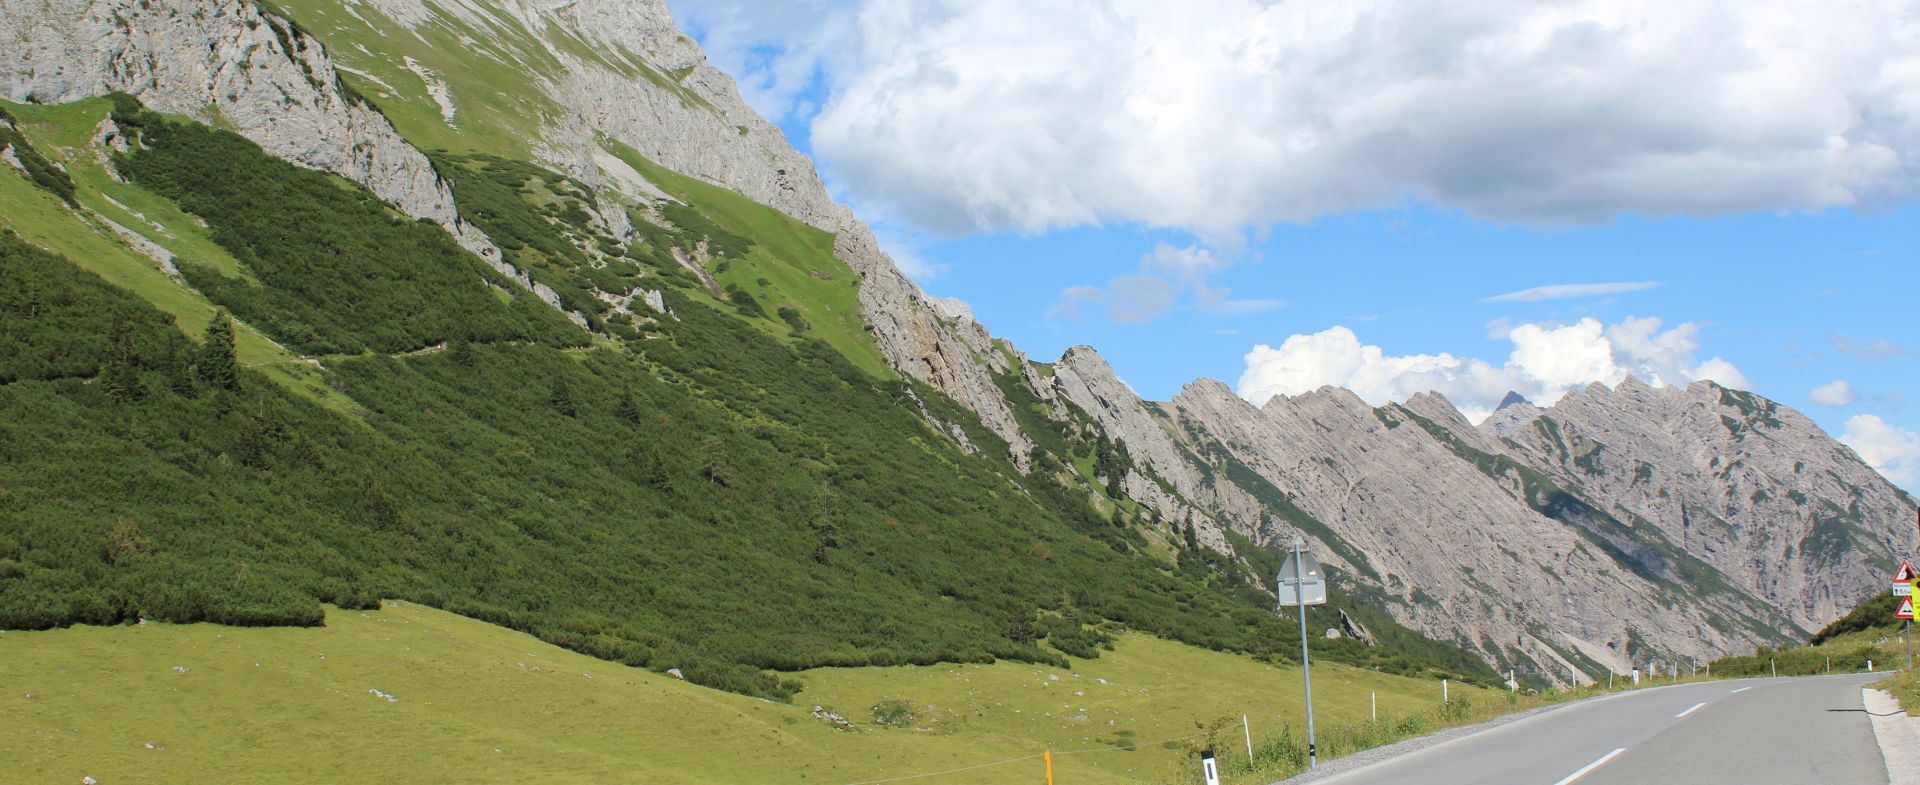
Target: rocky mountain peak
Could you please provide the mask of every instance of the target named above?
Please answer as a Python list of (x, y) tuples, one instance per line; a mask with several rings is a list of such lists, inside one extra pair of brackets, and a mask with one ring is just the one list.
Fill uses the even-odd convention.
[(1521, 405), (1531, 405), (1531, 402), (1517, 391), (1509, 391), (1501, 400), (1495, 410), (1498, 411), (1512, 406)]

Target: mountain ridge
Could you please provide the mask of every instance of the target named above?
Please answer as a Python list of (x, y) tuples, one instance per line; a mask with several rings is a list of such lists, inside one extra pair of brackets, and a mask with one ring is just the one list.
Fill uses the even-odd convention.
[[(1196, 380), (1164, 404), (1139, 399), (1092, 348), (1072, 347), (1053, 364), (1035, 363), (954, 305), (929, 297), (897, 268), (864, 222), (829, 197), (812, 163), (741, 100), (736, 85), (675, 27), (664, 3), (588, 0), (567, 4), (303, 0), (281, 10), (234, 1), (0, 0), (0, 35), (25, 55), (0, 67), (0, 91), (13, 101), (60, 101), (123, 90), (159, 109), (229, 127), (279, 157), (357, 181), (407, 215), (437, 224), (499, 272), (597, 334), (670, 341), (687, 296), (674, 286), (675, 266), (701, 278), (715, 302), (763, 325), (793, 292), (735, 266), (722, 233), (684, 227), (683, 243), (652, 240), (679, 199), (648, 163), (733, 191), (832, 236), (832, 255), (854, 275), (859, 321), (886, 365), (907, 380), (894, 396), (960, 449), (1060, 485), (1100, 518), (1116, 548), (1175, 554), (1244, 589), (1249, 571), (1296, 535), (1307, 537), (1349, 591), (1403, 624), (1545, 681), (1627, 667), (1639, 658), (1710, 656), (1804, 634), (1881, 585), (1876, 569), (1914, 543), (1902, 506), (1914, 503), (1803, 417), (1760, 397), (1700, 382), (1670, 395), (1634, 379), (1579, 391), (1544, 409), (1513, 399), (1477, 426), (1437, 392), (1374, 408), (1339, 387), (1250, 404), (1218, 380)], [(472, 147), (461, 155), (523, 155), (555, 170), (545, 194), (580, 211), (537, 216), (560, 231), (539, 255), (478, 228), (460, 203), (476, 198), (430, 143)], [(486, 177), (545, 178), (486, 158), (461, 158)], [(525, 95), (488, 95), (482, 76), (514, 79)], [(808, 320), (781, 315), (798, 342)], [(614, 246), (625, 244), (660, 253), (641, 260)]]

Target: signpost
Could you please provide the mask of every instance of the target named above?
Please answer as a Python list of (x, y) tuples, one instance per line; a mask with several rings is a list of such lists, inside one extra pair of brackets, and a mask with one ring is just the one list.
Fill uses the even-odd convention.
[(1915, 607), (1920, 598), (1920, 574), (1910, 561), (1903, 560), (1902, 565), (1894, 577), (1892, 584), (1893, 595), (1902, 598), (1895, 614), (1896, 618), (1902, 619), (1907, 661), (1906, 667), (1909, 671), (1913, 668), (1911, 638), (1911, 629)]
[(1293, 552), (1282, 565), (1276, 579), (1276, 592), (1279, 607), (1283, 609), (1288, 605), (1295, 605), (1299, 613), (1301, 653), (1306, 710), (1309, 771), (1317, 767), (1317, 750), (1315, 744), (1308, 637), (1305, 614), (1306, 604), (1326, 604), (1326, 586), (1325, 577), (1316, 559), (1306, 552), (1304, 538), (1296, 537), (1293, 543)]

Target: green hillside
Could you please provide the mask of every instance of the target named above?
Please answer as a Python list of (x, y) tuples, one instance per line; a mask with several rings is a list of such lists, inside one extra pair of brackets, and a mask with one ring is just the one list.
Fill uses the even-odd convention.
[[(912, 389), (941, 419), (962, 424), (987, 458), (969, 455), (928, 425), (855, 325), (854, 277), (830, 255), (830, 239), (735, 196), (653, 172), (684, 204), (633, 207), (641, 238), (621, 248), (583, 219), (591, 195), (534, 165), (471, 155), (442, 161), (501, 187), (462, 189), (462, 210), (496, 229), (503, 249), (578, 306), (584, 330), (456, 247), (440, 227), (405, 219), (353, 183), (277, 161), (236, 135), (149, 112), (123, 96), (110, 105), (133, 147), (106, 164), (75, 129), (109, 113), (109, 101), (32, 111), (25, 136), (74, 173), (79, 204), (137, 203), (155, 238), (178, 236), (175, 279), (65, 207), (66, 196), (2, 170), (9, 234), (0, 235), (0, 322), (17, 358), (0, 381), (0, 629), (147, 619), (251, 625), (317, 625), (322, 601), (367, 608), (380, 596), (413, 600), (525, 631), (565, 647), (736, 692), (787, 699), (797, 687), (784, 673), (808, 668), (1012, 660), (1058, 665), (1094, 658), (1123, 629), (1276, 661), (1292, 657), (1294, 628), (1272, 614), (1244, 566), (1219, 554), (1162, 554), (1132, 530), (1146, 523), (1097, 512), (1080, 488), (1017, 472), (972, 415), (929, 388)], [(1442, 645), (1376, 649), (1343, 639), (1324, 643), (1325, 657), (1402, 672), (1490, 678), (1487, 668)], [(639, 280), (662, 289), (668, 314), (617, 313), (606, 300)], [(249, 334), (308, 355), (312, 383), (279, 375)], [(734, 248), (707, 260), (728, 296), (721, 300), (671, 257), (698, 249)], [(217, 306), (240, 317), (234, 349), (197, 343)], [(208, 374), (224, 354), (238, 354), (238, 376)], [(1412, 640), (1376, 617), (1368, 621), (1392, 640)]]
[[(961, 785), (1042, 781), (1041, 751), (1051, 749), (1059, 785), (1097, 785), (1188, 780), (1199, 726), (1230, 718), (1233, 726), (1218, 735), (1223, 755), (1243, 757), (1239, 717), (1247, 713), (1262, 745), (1301, 725), (1299, 672), (1136, 635), (1124, 636), (1110, 655), (1066, 669), (1014, 663), (818, 670), (795, 674), (805, 687), (790, 706), (697, 688), (666, 676), (581, 656), (493, 626), (411, 604), (390, 604), (379, 611), (329, 610), (324, 628), (270, 629), (156, 624), (0, 633), (0, 756), (22, 781), (123, 783), (439, 781), (469, 783), (825, 784), (940, 772), (921, 781)], [(1388, 724), (1433, 715), (1437, 684), (1332, 665), (1316, 668), (1316, 717), (1324, 730), (1365, 721), (1372, 691)], [(1454, 687), (1455, 700), (1503, 704), (1493, 691)], [(816, 704), (847, 719), (845, 729), (813, 714)]]

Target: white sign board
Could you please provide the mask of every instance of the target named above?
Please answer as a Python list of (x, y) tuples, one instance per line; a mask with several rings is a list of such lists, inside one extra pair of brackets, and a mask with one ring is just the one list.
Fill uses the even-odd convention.
[(1327, 600), (1325, 576), (1316, 559), (1310, 554), (1301, 551), (1297, 553), (1291, 552), (1284, 554), (1284, 560), (1277, 576), (1276, 588), (1280, 607), (1298, 606), (1302, 604), (1313, 605), (1325, 604)]

